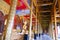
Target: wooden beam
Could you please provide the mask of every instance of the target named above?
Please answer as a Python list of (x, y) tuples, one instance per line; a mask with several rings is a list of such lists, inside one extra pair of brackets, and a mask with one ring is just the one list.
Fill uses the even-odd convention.
[(27, 0), (25, 0), (23, 1), (28, 8), (31, 9), (29, 4), (28, 4)]
[(60, 15), (59, 14), (55, 14), (57, 15), (55, 16), (60, 18)]
[(58, 11), (55, 12), (58, 13), (59, 13), (59, 9)]
[(33, 0), (34, 5), (36, 6), (37, 5), (37, 1), (35, 0)]
[(59, 8), (58, 7), (59, 11), (59, 15), (60, 13), (60, 0), (58, 0), (58, 4)]
[[(56, 18), (60, 18), (60, 15), (58, 14), (56, 14)], [(52, 16), (53, 18), (55, 17), (53, 16)]]
[(52, 5), (54, 3), (44, 3), (40, 4), (37, 4), (37, 6), (43, 6)]
[(43, 11), (38, 11), (38, 13), (40, 13), (51, 12), (50, 10), (47, 10)]
[[(60, 22), (60, 18), (56, 20), (56, 22)], [(52, 20), (54, 22), (55, 22), (53, 18)]]
[[(60, 15), (58, 14), (56, 14), (56, 22), (60, 22)], [(52, 20), (54, 23), (54, 17), (52, 15)]]

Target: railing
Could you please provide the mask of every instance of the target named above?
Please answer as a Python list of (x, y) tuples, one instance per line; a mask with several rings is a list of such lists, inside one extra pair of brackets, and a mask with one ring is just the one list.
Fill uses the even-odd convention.
[(4, 15), (9, 13), (10, 7), (10, 5), (9, 5), (5, 2), (2, 0), (0, 0), (0, 12), (1, 10), (4, 14)]

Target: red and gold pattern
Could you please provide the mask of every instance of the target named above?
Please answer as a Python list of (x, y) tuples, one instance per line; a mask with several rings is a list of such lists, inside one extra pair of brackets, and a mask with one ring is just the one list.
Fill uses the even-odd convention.
[[(16, 7), (17, 10), (26, 9), (27, 7), (25, 3), (24, 4), (23, 0), (18, 0), (17, 5), (17, 9)], [(10, 5), (11, 4), (11, 0), (3, 0)]]

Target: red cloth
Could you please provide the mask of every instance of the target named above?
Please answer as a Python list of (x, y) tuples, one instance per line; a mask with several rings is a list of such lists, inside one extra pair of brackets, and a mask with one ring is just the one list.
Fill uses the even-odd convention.
[[(25, 0), (18, 0), (18, 5), (16, 9), (19, 10), (24, 9), (28, 8), (27, 7), (23, 1)], [(19, 4), (19, 2), (20, 2), (20, 3)]]
[(11, 0), (4, 0), (6, 3), (11, 4)]
[[(16, 8), (17, 10), (26, 9), (27, 7), (23, 1), (25, 0), (18, 0), (18, 2), (16, 3), (18, 3)], [(3, 0), (6, 2), (10, 5), (11, 4), (11, 0)]]

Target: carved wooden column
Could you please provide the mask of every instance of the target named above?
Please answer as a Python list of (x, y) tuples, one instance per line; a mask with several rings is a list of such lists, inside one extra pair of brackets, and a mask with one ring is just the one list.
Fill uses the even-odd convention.
[(52, 36), (53, 40), (55, 40), (54, 38), (54, 34), (53, 31), (54, 33), (53, 25), (53, 21), (54, 23), (53, 18), (53, 12), (52, 10), (51, 17), (51, 25), (52, 31), (51, 29), (52, 33)]
[(35, 10), (36, 10), (36, 24), (35, 29), (35, 33), (38, 33), (37, 21), (37, 6)]
[(49, 25), (49, 33), (52, 39), (54, 40), (53, 33), (53, 27), (52, 24), (53, 26), (53, 21), (52, 17), (53, 17), (51, 12), (51, 19)]
[(14, 18), (16, 11), (17, 0), (12, 0), (12, 2), (9, 15), (8, 18), (7, 26), (7, 30), (5, 40), (11, 40), (11, 34), (13, 26)]
[(31, 35), (32, 31), (31, 33), (32, 29), (32, 16), (33, 10), (32, 12), (33, 7), (33, 3), (32, 0), (31, 1), (31, 5), (30, 9), (31, 7), (30, 12), (30, 22), (29, 33), (29, 40), (32, 40), (31, 36), (33, 35)]
[(56, 20), (57, 22), (56, 17), (56, 5), (54, 5), (54, 21), (55, 33), (55, 40), (57, 40), (57, 23)]

